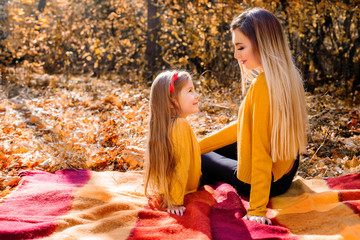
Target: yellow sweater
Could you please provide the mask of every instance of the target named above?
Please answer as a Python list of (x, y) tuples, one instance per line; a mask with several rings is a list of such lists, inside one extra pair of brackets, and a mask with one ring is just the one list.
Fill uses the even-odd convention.
[(176, 175), (177, 177), (174, 182), (174, 185), (170, 191), (172, 199), (172, 203), (175, 205), (183, 205), (183, 200), (185, 195), (196, 191), (198, 187), (201, 174), (201, 157), (199, 144), (196, 138), (194, 133), (186, 119), (182, 118), (175, 119), (174, 125), (172, 129), (172, 137), (174, 148), (175, 153), (178, 160), (176, 171)]
[(269, 198), (272, 175), (275, 182), (279, 179), (288, 171), (292, 164), (293, 160), (272, 162), (271, 153), (271, 132), (272, 128), (270, 118), (270, 102), (267, 84), (264, 73), (261, 73), (252, 83), (245, 98), (241, 104), (238, 115), (238, 121), (234, 122), (217, 132), (199, 141), (202, 154), (212, 151), (237, 141), (238, 153), (238, 161), (237, 176), (240, 181), (251, 184), (250, 201), (250, 207), (246, 214), (260, 216), (266, 216), (268, 202)]

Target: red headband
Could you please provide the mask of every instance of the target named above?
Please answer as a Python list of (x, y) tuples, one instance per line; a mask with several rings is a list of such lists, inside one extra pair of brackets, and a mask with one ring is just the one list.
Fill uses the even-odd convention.
[(173, 85), (176, 80), (178, 80), (178, 73), (177, 72), (173, 75), (172, 80), (170, 84), (170, 87), (169, 88), (170, 94), (174, 92), (174, 90), (175, 90)]

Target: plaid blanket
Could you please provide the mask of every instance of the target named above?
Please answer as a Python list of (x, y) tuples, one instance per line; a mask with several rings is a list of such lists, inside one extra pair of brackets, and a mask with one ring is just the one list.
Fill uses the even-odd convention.
[(224, 183), (204, 187), (192, 194), (187, 195), (185, 199), (186, 211), (184, 216), (178, 216), (149, 208), (147, 199), (144, 195), (142, 172), (97, 172), (85, 170), (63, 170), (53, 173), (38, 171), (26, 171), (21, 174), (22, 180), (18, 187), (0, 203), (0, 239), (89, 239), (93, 240), (130, 239), (227, 239), (360, 239), (360, 173), (333, 178), (305, 180), (299, 177), (294, 180), (289, 190), (284, 194), (270, 199), (268, 217), (273, 221), (273, 225), (269, 226), (241, 219), (249, 206), (248, 199), (238, 196), (234, 188)]

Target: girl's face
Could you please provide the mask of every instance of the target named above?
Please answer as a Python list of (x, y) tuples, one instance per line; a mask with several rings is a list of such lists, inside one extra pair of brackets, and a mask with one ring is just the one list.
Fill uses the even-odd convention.
[(190, 79), (183, 87), (179, 93), (178, 96), (178, 100), (180, 107), (180, 117), (185, 118), (190, 115), (199, 111), (198, 100), (200, 95), (196, 93), (194, 87), (193, 83)]
[(255, 52), (253, 47), (249, 38), (244, 35), (239, 29), (234, 29), (232, 35), (233, 42), (235, 49), (234, 57), (237, 59), (239, 64), (241, 64), (247, 68), (245, 69), (251, 70), (258, 69), (256, 68), (262, 67), (261, 61), (259, 56), (260, 55)]

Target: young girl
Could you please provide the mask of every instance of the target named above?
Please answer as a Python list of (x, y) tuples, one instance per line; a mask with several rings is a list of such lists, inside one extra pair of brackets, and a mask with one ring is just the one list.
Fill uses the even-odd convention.
[(197, 191), (201, 174), (201, 166), (200, 147), (195, 135), (186, 119), (188, 115), (198, 112), (198, 103), (199, 95), (195, 92), (193, 83), (190, 74), (184, 71), (166, 71), (157, 76), (152, 85), (150, 99), (150, 111), (149, 132), (145, 173), (145, 193), (147, 196), (150, 188), (156, 195), (161, 197), (163, 203), (161, 207), (169, 212), (182, 216), (186, 210), (183, 204), (184, 196), (189, 193)]
[[(294, 64), (281, 26), (277, 18), (267, 10), (256, 8), (245, 12), (234, 19), (231, 26), (235, 51), (234, 55), (240, 65), (243, 87), (243, 91), (246, 95), (239, 109), (238, 120), (216, 133), (200, 141), (202, 156), (202, 170), (204, 183), (211, 183), (215, 181), (222, 181), (232, 184), (237, 190), (239, 194), (249, 196), (250, 207), (247, 211), (246, 219), (262, 223), (271, 224), (271, 220), (266, 217), (268, 200), (270, 196), (274, 196), (284, 193), (289, 188), (296, 173), (299, 163), (299, 153), (305, 150), (307, 143), (307, 114), (304, 90), (300, 75)], [(245, 91), (246, 82), (250, 82), (250, 87)]]

